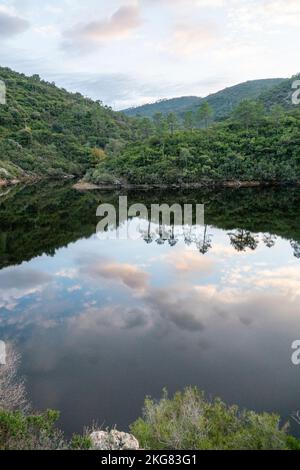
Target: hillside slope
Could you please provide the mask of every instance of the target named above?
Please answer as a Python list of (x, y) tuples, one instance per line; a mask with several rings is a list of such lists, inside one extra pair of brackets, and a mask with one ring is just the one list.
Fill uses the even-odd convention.
[(157, 113), (167, 114), (172, 112), (182, 119), (185, 112), (190, 111), (195, 112), (203, 102), (208, 102), (214, 111), (214, 119), (217, 120), (228, 116), (237, 105), (242, 101), (246, 99), (257, 99), (261, 94), (270, 90), (281, 83), (285, 79), (279, 78), (271, 79), (249, 81), (233, 86), (212, 94), (205, 98), (193, 97), (195, 96), (175, 98), (168, 100), (162, 100), (152, 104), (148, 104), (139, 107), (127, 109), (122, 112), (131, 117), (137, 116), (148, 117), (152, 117)]
[(6, 105), (0, 105), (0, 179), (10, 179), (18, 177), (39, 175), (48, 176), (81, 175), (87, 167), (91, 166), (91, 161), (101, 154), (101, 150), (97, 154), (97, 149), (103, 149), (110, 139), (124, 139), (128, 141), (132, 135), (132, 129), (129, 119), (119, 113), (114, 112), (100, 103), (85, 98), (78, 93), (74, 94), (58, 88), (53, 84), (41, 80), (39, 76), (27, 77), (9, 69), (0, 67), (0, 79), (6, 84)]

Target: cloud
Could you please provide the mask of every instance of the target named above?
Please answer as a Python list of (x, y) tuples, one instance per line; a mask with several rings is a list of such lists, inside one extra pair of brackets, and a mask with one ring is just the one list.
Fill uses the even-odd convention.
[(4, 8), (0, 7), (0, 38), (3, 39), (15, 36), (24, 32), (29, 29), (29, 22), (26, 20), (14, 15)]
[(125, 306), (117, 305), (100, 308), (88, 308), (83, 313), (76, 317), (72, 317), (69, 321), (69, 326), (79, 333), (83, 331), (92, 331), (96, 334), (103, 331), (103, 327), (110, 328), (124, 329), (128, 330), (136, 328), (143, 327), (147, 324), (147, 319), (145, 315), (145, 311), (139, 308), (123, 308)]
[(13, 289), (15, 290), (22, 289), (27, 289), (33, 287), (39, 286), (47, 283), (51, 281), (52, 277), (48, 274), (43, 272), (32, 269), (25, 269), (21, 268), (9, 268), (0, 272), (0, 291), (5, 291)]
[(215, 8), (224, 6), (225, 2), (225, 0), (139, 0), (141, 4), (156, 4), (161, 6), (161, 4), (165, 4), (170, 5), (175, 7), (184, 5), (185, 6), (206, 7)]
[(299, 298), (300, 294), (300, 270), (299, 266), (285, 266), (287, 267), (282, 267), (272, 270), (263, 270), (258, 273), (258, 276), (252, 278), (251, 280), (252, 284), (258, 287), (265, 289), (270, 289), (274, 290), (278, 293), (285, 295), (292, 300)]
[(211, 307), (205, 308), (206, 300), (203, 295), (198, 293), (195, 289), (185, 286), (175, 286), (177, 287), (166, 289), (150, 289), (145, 296), (146, 303), (152, 310), (155, 316), (165, 320), (169, 323), (184, 331), (195, 332), (203, 331), (205, 327), (204, 323), (204, 319)]
[(230, 27), (243, 32), (243, 34), (252, 31), (259, 31), (263, 33), (269, 32), (273, 29), (281, 25), (294, 27), (299, 27), (300, 11), (300, 5), (299, 0), (255, 0), (251, 3), (245, 0), (236, 2), (235, 0), (231, 0), (230, 3), (229, 16), (232, 22)]
[(111, 17), (105, 20), (93, 21), (83, 25), (80, 24), (65, 32), (66, 43), (62, 44), (66, 47), (81, 47), (95, 45), (99, 44), (102, 45), (107, 42), (114, 40), (119, 40), (129, 36), (132, 31), (136, 29), (142, 24), (142, 20), (140, 16), (140, 11), (138, 6), (123, 6), (118, 9)]
[(0, 308), (3, 307), (10, 309), (12, 305), (17, 305), (18, 301), (26, 296), (38, 293), (51, 282), (52, 276), (44, 272), (28, 268), (18, 267), (16, 268), (8, 268), (0, 271)]
[[(45, 79), (54, 82), (70, 91), (76, 92), (78, 91), (84, 95), (96, 100), (100, 100), (118, 110), (153, 102), (162, 99), (185, 95), (187, 85), (181, 81), (176, 81), (176, 77), (166, 77), (165, 81), (162, 77), (152, 77), (134, 76), (124, 74), (94, 73), (78, 73), (74, 74), (66, 73), (44, 73)], [(205, 96), (212, 90), (212, 86), (216, 90), (224, 86), (224, 77), (210, 77), (189, 83), (188, 89), (191, 94)]]
[(142, 292), (148, 287), (149, 278), (149, 274), (144, 271), (134, 264), (120, 263), (114, 261), (98, 260), (93, 263), (90, 262), (82, 268), (82, 272), (95, 280), (98, 278), (106, 279), (122, 283), (124, 285), (133, 291)]
[(165, 261), (172, 265), (176, 270), (183, 273), (187, 273), (196, 271), (207, 275), (212, 273), (213, 264), (214, 264), (211, 258), (201, 257), (197, 251), (188, 251), (184, 249), (179, 251), (169, 253), (164, 257)]
[(200, 22), (196, 24), (186, 23), (178, 23), (169, 42), (168, 40), (167, 47), (173, 54), (183, 56), (190, 56), (198, 52), (205, 50), (209, 47), (213, 46), (218, 43), (221, 37), (220, 31), (216, 25), (207, 21), (208, 22)]

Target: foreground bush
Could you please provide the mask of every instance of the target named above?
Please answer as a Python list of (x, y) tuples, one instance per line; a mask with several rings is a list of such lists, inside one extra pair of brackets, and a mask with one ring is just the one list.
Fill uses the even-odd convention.
[(48, 449), (50, 450), (64, 448), (64, 442), (62, 433), (54, 428), (55, 423), (59, 417), (59, 413), (51, 410), (39, 415), (27, 415), (21, 412), (11, 412), (2, 410), (0, 413), (0, 450), (31, 450)]
[(11, 411), (0, 410), (0, 450), (62, 450), (66, 449), (79, 450), (87, 450), (91, 448), (92, 444), (91, 440), (87, 434), (82, 435), (74, 435), (71, 441), (65, 440), (63, 433), (56, 427), (56, 423), (59, 418), (59, 412), (50, 410), (40, 414), (26, 414), (20, 411), (11, 412)]
[(280, 419), (278, 415), (265, 413), (259, 414), (251, 411), (241, 410), (236, 406), (228, 406), (219, 399), (209, 401), (205, 398), (204, 393), (195, 388), (188, 388), (183, 392), (176, 393), (173, 398), (169, 399), (166, 392), (158, 403), (146, 398), (143, 415), (143, 419), (138, 419), (131, 427), (131, 432), (139, 440), (141, 447), (146, 449), (165, 450), (244, 450), (271, 450), (300, 449), (299, 442), (286, 434), (287, 426), (280, 428)]
[[(205, 399), (204, 393), (195, 388), (188, 388), (183, 392), (177, 392), (173, 398), (169, 399), (166, 392), (158, 403), (150, 399), (145, 400), (144, 417), (137, 420), (131, 427), (132, 434), (139, 442), (140, 448), (156, 450), (300, 450), (300, 441), (291, 436), (287, 435), (287, 426), (281, 428), (279, 416), (267, 413), (259, 414), (251, 411), (241, 410), (236, 406), (228, 406), (219, 399), (209, 401)], [(29, 412), (5, 410), (0, 408), (0, 450), (88, 450), (93, 448), (92, 430), (87, 430), (81, 435), (74, 435), (71, 440), (66, 440), (62, 432), (55, 426), (59, 417), (59, 412), (49, 410), (40, 414), (27, 414)], [(101, 435), (105, 434), (95, 428), (96, 434)], [(115, 430), (107, 435), (114, 437)], [(111, 449), (116, 447), (106, 447)]]

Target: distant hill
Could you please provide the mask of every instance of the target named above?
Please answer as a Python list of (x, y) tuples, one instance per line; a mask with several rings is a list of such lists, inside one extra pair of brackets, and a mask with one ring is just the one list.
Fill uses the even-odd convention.
[(92, 158), (96, 158), (111, 139), (123, 139), (127, 141), (131, 138), (132, 132), (130, 120), (125, 116), (84, 97), (78, 93), (74, 94), (58, 88), (53, 84), (44, 81), (37, 75), (30, 77), (15, 72), (7, 68), (0, 68), (0, 79), (5, 83), (7, 92), (6, 105), (0, 105), (0, 179), (6, 180), (21, 177), (40, 175), (47, 176), (82, 175), (91, 164)]
[(214, 111), (214, 119), (217, 120), (227, 117), (236, 106), (242, 101), (246, 99), (257, 99), (261, 94), (266, 92), (286, 81), (282, 78), (276, 78), (274, 79), (269, 79), (249, 81), (230, 87), (216, 93), (212, 94), (205, 98), (192, 96), (176, 98), (167, 100), (162, 100), (152, 104), (148, 104), (139, 107), (127, 109), (123, 111), (127, 116), (132, 117), (140, 116), (143, 117), (152, 117), (157, 113), (167, 114), (172, 112), (182, 119), (186, 111), (196, 111), (199, 106), (204, 102), (208, 102)]

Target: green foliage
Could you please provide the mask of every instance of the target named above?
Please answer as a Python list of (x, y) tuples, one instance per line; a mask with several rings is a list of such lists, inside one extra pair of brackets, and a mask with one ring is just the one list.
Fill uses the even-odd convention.
[(212, 108), (207, 101), (200, 106), (198, 111), (197, 112), (197, 116), (200, 122), (200, 124), (203, 124), (204, 122), (204, 126), (207, 128), (211, 119), (212, 119), (213, 114), (213, 110)]
[(53, 410), (48, 410), (43, 413), (37, 413), (28, 415), (20, 411), (12, 412), (4, 410), (0, 410), (0, 450), (65, 450), (69, 449), (74, 450), (88, 450), (92, 448), (92, 442), (87, 432), (82, 435), (74, 434), (70, 441), (66, 440), (62, 432), (56, 426), (60, 413)]
[[(96, 169), (98, 173), (110, 174), (132, 184), (190, 184), (208, 181), (216, 182), (233, 180), (248, 181), (257, 181), (270, 183), (279, 182), (294, 183), (300, 180), (300, 110), (296, 107), (293, 111), (285, 112), (279, 107), (273, 108), (271, 114), (266, 113), (261, 102), (245, 101), (238, 106), (233, 114), (232, 118), (204, 129), (174, 130), (175, 123), (174, 114), (168, 116), (169, 131), (155, 135), (135, 143), (129, 143), (116, 155), (108, 159)], [(206, 105), (199, 112), (208, 125), (211, 109)], [(162, 118), (157, 116), (158, 123)], [(191, 126), (188, 119), (187, 127)]]
[(72, 437), (72, 439), (70, 443), (70, 449), (73, 450), (90, 450), (92, 447), (92, 442), (89, 436), (87, 435), (83, 435), (83, 436), (76, 434)]
[(51, 450), (63, 448), (65, 444), (62, 435), (62, 433), (55, 428), (55, 424), (59, 418), (59, 413), (55, 411), (49, 410), (41, 414), (27, 415), (21, 412), (12, 412), (0, 410), (0, 450), (32, 450), (47, 449)]
[(300, 441), (293, 436), (287, 436), (286, 442), (287, 442), (288, 449), (294, 451), (300, 451)]
[(79, 94), (70, 93), (42, 80), (37, 76), (30, 77), (14, 72), (7, 68), (0, 68), (0, 79), (5, 82), (7, 91), (7, 104), (0, 106), (0, 143), (1, 167), (9, 170), (9, 166), (14, 165), (13, 176), (39, 175), (54, 177), (60, 177), (66, 175), (82, 175), (88, 168), (94, 164), (94, 149), (104, 150), (106, 146), (111, 146), (113, 141), (128, 141), (141, 137), (134, 120), (130, 121), (126, 116), (115, 112), (99, 103), (86, 98)]
[(280, 429), (280, 418), (276, 415), (264, 413), (258, 414), (252, 411), (241, 410), (236, 406), (229, 406), (219, 399), (208, 401), (202, 392), (196, 388), (188, 388), (181, 392), (176, 393), (173, 398), (169, 399), (166, 391), (159, 402), (155, 402), (148, 397), (145, 402), (143, 418), (138, 419), (131, 427), (131, 431), (139, 441), (141, 446), (146, 449), (165, 450), (270, 450), (284, 450), (297, 447), (297, 440), (293, 438), (287, 438), (286, 429)]

